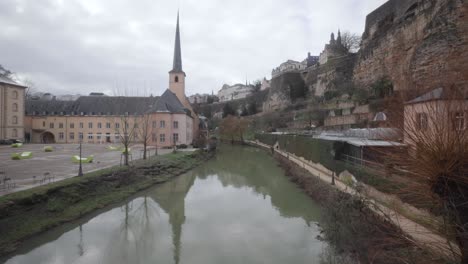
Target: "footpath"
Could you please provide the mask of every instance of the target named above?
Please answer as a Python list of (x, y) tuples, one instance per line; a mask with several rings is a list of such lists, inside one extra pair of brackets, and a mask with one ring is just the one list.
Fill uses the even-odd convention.
[[(429, 249), (436, 253), (452, 258), (456, 255), (460, 256), (460, 250), (458, 246), (443, 236), (408, 218), (386, 205), (379, 202), (377, 198), (381, 198), (387, 195), (378, 191), (373, 188), (363, 184), (364, 189), (373, 190), (370, 192), (359, 192), (352, 187), (344, 183), (339, 177), (335, 177), (335, 186), (338, 190), (355, 196), (364, 195), (370, 205), (369, 208), (379, 215), (387, 219), (400, 229), (412, 239), (415, 244)], [(247, 143), (253, 146), (260, 147), (270, 151), (273, 149), (274, 152), (286, 158), (309, 172), (312, 176), (316, 177), (325, 182), (331, 184), (333, 175), (333, 172), (322, 165), (315, 163), (293, 154), (263, 143), (256, 141), (248, 141)]]

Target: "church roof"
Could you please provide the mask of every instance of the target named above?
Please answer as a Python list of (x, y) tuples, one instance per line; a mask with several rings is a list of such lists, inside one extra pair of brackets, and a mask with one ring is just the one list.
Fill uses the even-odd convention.
[(458, 90), (454, 88), (452, 89), (447, 88), (439, 87), (416, 98), (406, 103), (407, 104), (412, 104), (425, 102), (435, 100), (443, 100), (468, 99), (468, 93), (464, 93), (464, 91)]
[(124, 97), (120, 96), (116, 97), (112, 96), (82, 96), (74, 101), (50, 100), (26, 100), (26, 115), (68, 115), (72, 114), (79, 115), (82, 113), (85, 115), (122, 115), (126, 114), (135, 115), (140, 115), (151, 112), (180, 113), (186, 113), (182, 104), (174, 94), (167, 89), (161, 97)]
[(182, 64), (181, 47), (180, 38), (179, 19), (179, 14), (178, 12), (177, 17), (176, 33), (175, 38), (174, 54), (173, 63), (173, 69), (169, 72), (172, 73), (183, 73)]
[(153, 112), (161, 112), (180, 113), (186, 113), (185, 108), (183, 105), (174, 93), (167, 89), (156, 102), (156, 104), (152, 107), (150, 111)]
[(13, 80), (5, 76), (1, 76), (0, 74), (0, 83), (2, 83), (16, 86), (21, 87), (26, 87), (24, 86), (19, 84)]

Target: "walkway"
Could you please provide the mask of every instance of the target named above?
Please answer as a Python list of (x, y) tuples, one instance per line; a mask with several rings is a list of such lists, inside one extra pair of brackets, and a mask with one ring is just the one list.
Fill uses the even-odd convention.
[[(428, 248), (439, 254), (445, 255), (449, 258), (453, 258), (453, 252), (460, 256), (460, 249), (455, 243), (450, 242), (444, 237), (411, 220), (392, 209), (381, 203), (375, 200), (375, 196), (380, 196), (379, 192), (373, 188), (365, 185), (362, 185), (367, 189), (372, 190), (372, 196), (368, 196), (369, 191), (365, 194), (370, 204), (369, 208), (379, 215), (380, 215), (389, 220), (394, 224), (402, 229), (403, 232), (410, 236), (415, 244)], [(291, 153), (286, 152), (276, 148), (274, 151), (308, 171), (313, 176), (317, 177), (323, 181), (331, 184), (332, 171), (329, 170), (320, 164), (316, 164), (301, 157), (298, 157)], [(341, 191), (355, 196), (364, 194), (358, 193), (352, 188), (344, 183), (337, 177), (335, 177), (335, 188)], [(262, 142), (249, 141), (248, 143), (271, 150), (271, 146), (261, 143)], [(383, 196), (386, 194), (380, 194)]]

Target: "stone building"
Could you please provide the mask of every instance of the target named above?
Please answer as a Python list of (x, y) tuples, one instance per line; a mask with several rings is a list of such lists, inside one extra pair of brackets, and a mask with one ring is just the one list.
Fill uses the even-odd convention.
[(100, 94), (89, 96), (82, 96), (76, 100), (72, 101), (59, 100), (52, 98), (48, 100), (28, 100), (26, 110), (25, 127), (29, 140), (34, 143), (77, 143), (81, 141), (89, 143), (113, 143), (121, 141), (125, 137), (136, 143), (140, 143), (147, 139), (148, 145), (160, 147), (165, 147), (182, 144), (191, 144), (193, 140), (198, 134), (198, 117), (192, 108), (185, 94), (185, 79), (186, 75), (182, 68), (179, 22), (178, 15), (176, 31), (173, 67), (169, 74), (169, 88), (160, 97), (126, 97), (104, 96)]
[(466, 90), (453, 88), (443, 88), (441, 87), (426, 93), (406, 103), (404, 107), (404, 142), (410, 146), (413, 151), (417, 151), (417, 142), (414, 142), (414, 139), (419, 139), (417, 133), (421, 137), (427, 138), (427, 142), (442, 142), (454, 137), (455, 133), (459, 135), (463, 132), (467, 130), (468, 116), (468, 93)]
[(253, 93), (254, 89), (255, 88), (251, 85), (236, 84), (231, 86), (225, 84), (219, 92), (218, 90), (218, 97), (220, 101), (220, 102), (224, 102), (233, 100), (242, 99), (247, 97)]
[(319, 64), (323, 65), (327, 63), (330, 59), (334, 58), (338, 58), (344, 56), (346, 56), (348, 52), (347, 50), (342, 43), (341, 33), (342, 32), (338, 31), (338, 35), (336, 41), (334, 33), (331, 33), (330, 43), (326, 44), (324, 49), (321, 53), (319, 57)]
[(274, 78), (282, 74), (289, 72), (299, 72), (305, 70), (307, 67), (307, 61), (300, 62), (292, 60), (289, 60), (281, 64), (276, 68), (272, 70), (272, 78)]
[(191, 104), (202, 104), (207, 103), (210, 96), (209, 94), (198, 94), (197, 92), (197, 94), (189, 96), (188, 99)]
[(263, 91), (269, 89), (271, 86), (271, 80), (266, 80), (268, 79), (264, 78), (261, 83), (261, 87), (260, 90)]
[(24, 140), (24, 109), (25, 91), (26, 87), (21, 85), (6, 77), (0, 75), (0, 140), (5, 139), (11, 139)]

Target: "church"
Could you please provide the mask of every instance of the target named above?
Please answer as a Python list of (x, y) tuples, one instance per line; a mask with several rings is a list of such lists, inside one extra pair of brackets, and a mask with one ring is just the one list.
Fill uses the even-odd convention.
[(185, 94), (185, 81), (186, 75), (182, 67), (182, 62), (179, 20), (178, 13), (176, 27), (173, 63), (173, 69), (169, 71), (169, 87), (161, 96), (153, 97), (138, 97), (106, 96), (102, 94), (92, 94), (88, 96), (82, 96), (74, 101), (64, 101), (53, 99), (27, 100), (26, 105), (24, 128), (25, 132), (25, 141), (33, 143), (76, 143), (80, 142), (93, 144), (106, 143), (120, 143), (125, 136), (135, 143), (146, 142), (148, 146), (169, 147), (182, 144), (190, 145), (199, 133), (199, 119), (189, 102)]

